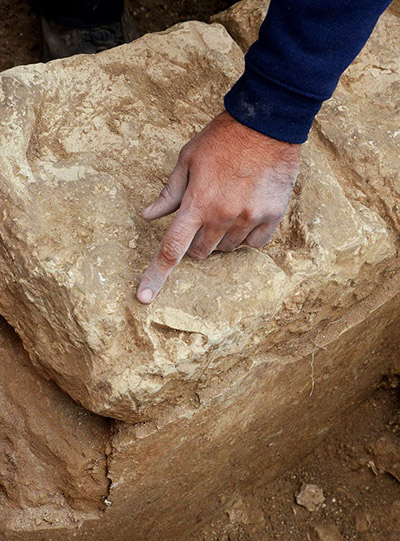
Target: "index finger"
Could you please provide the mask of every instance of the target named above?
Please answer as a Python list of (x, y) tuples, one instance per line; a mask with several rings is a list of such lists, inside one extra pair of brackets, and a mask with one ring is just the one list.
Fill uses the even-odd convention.
[(192, 214), (183, 211), (179, 212), (164, 236), (154, 257), (144, 274), (137, 290), (136, 296), (139, 301), (144, 304), (149, 304), (159, 292), (163, 286), (168, 276), (171, 272), (178, 264), (188, 249), (194, 237), (202, 224), (200, 218)]

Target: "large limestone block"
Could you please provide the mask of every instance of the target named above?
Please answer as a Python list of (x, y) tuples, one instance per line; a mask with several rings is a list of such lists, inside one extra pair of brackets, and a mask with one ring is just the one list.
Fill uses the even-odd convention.
[(12, 530), (46, 528), (49, 522), (66, 527), (74, 527), (84, 520), (98, 518), (105, 508), (104, 499), (107, 495), (110, 481), (107, 477), (106, 448), (109, 437), (109, 422), (101, 417), (97, 417), (85, 410), (64, 393), (53, 383), (44, 379), (33, 367), (17, 336), (4, 320), (0, 318), (0, 539), (6, 526)]
[(2, 74), (1, 134), (3, 153), (0, 159), (2, 221), (0, 227), (0, 311), (19, 332), (34, 363), (73, 397), (93, 412), (131, 422), (140, 421), (190, 405), (196, 399), (199, 382), (241, 380), (243, 371), (254, 370), (260, 361), (257, 351), (270, 349), (274, 335), (313, 331), (320, 321), (349, 308), (382, 283), (384, 270), (395, 264), (396, 240), (377, 209), (358, 199), (344, 172), (336, 167), (312, 140), (305, 148), (301, 173), (289, 213), (272, 245), (262, 251), (244, 248), (230, 254), (217, 254), (201, 263), (185, 258), (155, 302), (146, 308), (134, 300), (135, 288), (168, 223), (168, 219), (149, 225), (140, 220), (139, 211), (158, 193), (174, 164), (180, 147), (222, 107), (222, 96), (242, 69), (242, 54), (221, 26), (187, 22), (166, 32), (145, 37), (132, 44), (92, 57), (79, 57), (43, 65), (16, 68)]
[(62, 541), (76, 539), (99, 541), (160, 541), (189, 540), (193, 533), (226, 508), (234, 494), (251, 492), (256, 485), (265, 485), (313, 450), (330, 429), (337, 425), (354, 406), (369, 396), (380, 377), (391, 369), (400, 369), (400, 342), (397, 337), (400, 326), (399, 274), (366, 299), (333, 320), (324, 320), (310, 333), (285, 334), (286, 344), (272, 339), (269, 350), (261, 346), (256, 353), (258, 363), (253, 370), (248, 370), (255, 359), (243, 357), (224, 381), (217, 377), (211, 382), (203, 379), (192, 402), (183, 408), (162, 412), (146, 422), (132, 424), (115, 421), (108, 459), (111, 484), (107, 499), (108, 505), (101, 519), (85, 521), (79, 529), (58, 526), (49, 514), (47, 527), (19, 527), (14, 523), (5, 530), (5, 541)]
[(247, 51), (250, 46), (257, 39), (260, 26), (265, 18), (270, 4), (270, 0), (242, 0), (225, 10), (211, 17), (211, 22), (216, 22), (224, 25), (232, 37), (239, 45), (244, 52)]
[[(400, 283), (397, 278), (368, 300), (348, 311), (343, 319), (321, 323), (313, 336), (298, 334), (284, 345), (278, 341), (267, 351), (260, 346), (254, 357), (243, 357), (223, 383), (219, 380), (201, 382), (191, 406), (172, 415), (160, 415), (150, 422), (133, 426), (117, 422), (112, 447), (109, 474), (112, 481), (109, 497), (113, 503), (108, 522), (118, 521), (122, 539), (130, 540), (128, 515), (136, 516), (137, 539), (185, 539), (211, 517), (215, 509), (222, 509), (236, 491), (250, 491), (257, 485), (266, 485), (312, 450), (355, 404), (366, 398), (383, 374), (395, 366), (400, 369), (400, 344), (399, 338), (400, 318), (400, 294), (393, 296), (394, 291), (399, 291)], [(124, 483), (134, 488), (128, 496), (124, 490)]]
[[(177, 376), (196, 378), (202, 369), (198, 357), (227, 335), (240, 316), (232, 313), (232, 323), (225, 329), (216, 312), (203, 320), (200, 313), (207, 312), (208, 302), (199, 291), (199, 306), (193, 298), (187, 311), (178, 301), (176, 308), (168, 306), (168, 315), (159, 304), (149, 311), (138, 305), (134, 298), (135, 286), (150, 259), (165, 227), (165, 221), (150, 228), (139, 217), (139, 210), (158, 193), (171, 170), (181, 146), (222, 108), (222, 97), (242, 70), (242, 54), (224, 29), (199, 23), (187, 23), (167, 32), (145, 37), (131, 45), (93, 57), (76, 57), (69, 60), (7, 71), (1, 78), (1, 143), (4, 159), (0, 165), (2, 226), (1, 259), (1, 311), (18, 331), (33, 359), (68, 392), (88, 408), (106, 415), (132, 420), (143, 400), (151, 399), (168, 380)], [(254, 262), (261, 258), (271, 270), (268, 280), (279, 282), (284, 281), (283, 273), (261, 254), (253, 254)], [(179, 287), (183, 290), (191, 287), (193, 263), (185, 262)], [(168, 358), (174, 346), (183, 356), (189, 348), (195, 361), (186, 368), (181, 358)], [(232, 281), (257, 283), (257, 274), (247, 278), (243, 266), (233, 273)], [(262, 294), (261, 303), (273, 305), (276, 294), (273, 288)], [(213, 278), (198, 287), (218, 290), (219, 278), (215, 273)], [(175, 327), (187, 332), (188, 344), (181, 340)], [(172, 287), (166, 296), (175, 298), (177, 294)], [(172, 345), (164, 352), (163, 343)], [(230, 273), (229, 265), (220, 271)]]
[(392, 231), (400, 234), (400, 59), (398, 52), (400, 45), (400, 19), (389, 10), (381, 18), (372, 36), (359, 56), (342, 76), (341, 81), (331, 100), (325, 104), (316, 118), (315, 130), (326, 149), (331, 151), (332, 162), (335, 161), (336, 167), (346, 171), (347, 182), (351, 187), (357, 200), (376, 210), (385, 220)]

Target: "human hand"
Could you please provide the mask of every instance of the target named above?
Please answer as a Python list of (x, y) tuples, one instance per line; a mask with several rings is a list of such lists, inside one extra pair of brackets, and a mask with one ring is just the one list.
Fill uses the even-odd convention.
[(204, 129), (182, 148), (176, 166), (157, 200), (143, 211), (142, 216), (148, 221), (154, 220), (178, 210), (175, 219), (165, 234), (153, 259), (143, 276), (136, 295), (139, 301), (145, 304), (150, 303), (160, 291), (170, 273), (186, 253), (197, 259), (204, 259), (215, 250), (231, 251), (245, 241), (249, 246), (260, 248), (269, 241), (285, 213), (298, 171), (300, 145), (278, 141), (244, 126), (224, 111), (210, 122)]

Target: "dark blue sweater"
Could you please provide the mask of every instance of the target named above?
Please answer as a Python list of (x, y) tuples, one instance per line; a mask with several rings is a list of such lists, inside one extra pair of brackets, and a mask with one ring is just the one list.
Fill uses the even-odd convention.
[(246, 65), (244, 74), (225, 97), (225, 107), (234, 118), (255, 130), (277, 139), (292, 143), (302, 143), (306, 140), (313, 120), (324, 100), (330, 98), (342, 73), (360, 51), (370, 35), (379, 17), (392, 0), (272, 0), (265, 20), (260, 29), (259, 39), (250, 49), (245, 58)]

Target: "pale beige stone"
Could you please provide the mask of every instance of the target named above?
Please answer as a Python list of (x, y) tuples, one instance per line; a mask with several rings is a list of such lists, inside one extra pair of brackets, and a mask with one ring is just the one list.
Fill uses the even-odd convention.
[(376, 287), (373, 269), (395, 255), (395, 244), (378, 212), (346, 194), (343, 176), (312, 141), (304, 151), (303, 170), (288, 216), (273, 246), (263, 251), (244, 248), (227, 255), (218, 254), (201, 263), (186, 259), (177, 269), (156, 301), (148, 309), (134, 300), (135, 287), (156, 248), (168, 220), (148, 225), (139, 216), (140, 209), (156, 195), (172, 168), (181, 145), (220, 109), (223, 95), (242, 68), (242, 54), (222, 27), (189, 22), (161, 34), (149, 35), (128, 46), (93, 57), (79, 57), (49, 64), (17, 68), (2, 74), (2, 111), (1, 206), (3, 218), (0, 228), (0, 310), (19, 333), (34, 362), (74, 398), (94, 412), (128, 421), (147, 419), (155, 412), (190, 402), (201, 378), (210, 381), (231, 372), (242, 356), (252, 358), (255, 351), (271, 342), (269, 337), (281, 324), (282, 308), (324, 298), (322, 310), (311, 314), (304, 328), (313, 329), (317, 320), (354, 303), (354, 281), (363, 267), (368, 264), (370, 287)]
[[(249, 370), (254, 358), (243, 356), (223, 381), (201, 382), (189, 406), (167, 410), (151, 420), (133, 425), (122, 422), (115, 422), (109, 458), (108, 474), (112, 482), (108, 497), (110, 503), (101, 520), (85, 522), (79, 532), (83, 539), (103, 541), (117, 537), (118, 541), (148, 541), (187, 539), (218, 512), (222, 513), (233, 494), (260, 484), (267, 484), (310, 452), (347, 413), (369, 395), (374, 385), (400, 359), (400, 344), (395, 334), (400, 325), (399, 296), (392, 297), (394, 289), (399, 288), (399, 279), (396, 284), (389, 284), (349, 310), (346, 316), (336, 321), (326, 320), (312, 333), (303, 334), (300, 327), (290, 339), (286, 331), (275, 333), (271, 340), (270, 349), (259, 348), (255, 368)], [(52, 529), (50, 541), (70, 539), (73, 530)], [(37, 541), (30, 530), (19, 540)], [(314, 389), (312, 393), (312, 363), (314, 367)]]
[(399, 49), (400, 20), (396, 15), (389, 11), (382, 16), (364, 50), (343, 75), (340, 83), (332, 99), (325, 103), (315, 120), (315, 130), (326, 149), (331, 152), (331, 161), (339, 169), (345, 170), (348, 183), (352, 188), (355, 199), (375, 210), (384, 218), (389, 227), (398, 237), (400, 233), (400, 115), (399, 111), (400, 79), (400, 56), (392, 53)]
[(314, 484), (303, 484), (300, 489), (296, 496), (296, 501), (299, 506), (305, 507), (308, 511), (313, 512), (319, 509), (326, 499), (324, 495), (323, 490), (318, 486)]
[[(195, 381), (203, 369), (202, 355), (229, 336), (243, 315), (231, 313), (230, 320), (220, 321), (217, 310), (210, 314), (208, 298), (219, 289), (220, 276), (208, 280), (206, 267), (199, 271), (199, 293), (195, 299), (190, 293), (194, 263), (188, 261), (182, 265), (181, 275), (149, 310), (141, 307), (134, 298), (135, 287), (165, 228), (166, 220), (148, 227), (138, 213), (160, 190), (173, 166), (181, 146), (222, 108), (222, 97), (242, 69), (242, 54), (224, 29), (199, 23), (187, 23), (167, 32), (144, 37), (131, 45), (94, 57), (82, 56), (58, 62), (14, 69), (1, 76), (1, 141), (3, 152), (0, 168), (2, 225), (1, 240), (1, 311), (20, 334), (35, 363), (40, 366), (76, 399), (93, 411), (123, 419), (134, 420), (143, 402), (154, 400), (161, 388), (183, 386), (179, 379)], [(257, 284), (257, 273), (246, 277), (246, 269), (242, 267), (233, 274), (225, 289), (230, 290), (236, 281), (249, 284), (237, 297), (251, 297), (251, 284)], [(251, 257), (256, 267), (259, 260), (271, 269), (267, 281), (278, 285), (285, 281), (284, 273), (262, 254), (254, 253)], [(279, 290), (268, 287), (259, 302), (274, 306)], [(180, 291), (186, 291), (186, 301), (178, 297)], [(227, 265), (221, 272), (230, 273)]]
[(311, 537), (312, 541), (343, 541), (343, 537), (340, 531), (337, 526), (333, 523), (324, 523), (318, 524), (313, 528)]
[(260, 26), (265, 18), (269, 7), (270, 0), (242, 0), (225, 10), (211, 17), (211, 22), (223, 24), (233, 38), (239, 45), (244, 52), (248, 49), (253, 42), (257, 39)]

